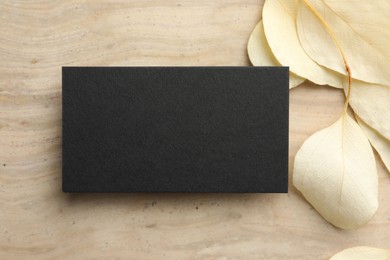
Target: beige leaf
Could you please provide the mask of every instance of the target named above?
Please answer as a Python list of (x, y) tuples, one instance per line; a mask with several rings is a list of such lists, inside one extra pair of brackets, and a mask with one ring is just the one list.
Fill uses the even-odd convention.
[(293, 184), (323, 217), (335, 226), (345, 229), (355, 229), (361, 226), (370, 220), (378, 208), (378, 184), (375, 160), (371, 146), (367, 138), (359, 126), (352, 118), (345, 114), (331, 126), (316, 133), (306, 140), (296, 155), (295, 160), (293, 174)]
[(356, 32), (371, 45), (390, 60), (390, 28), (389, 23), (390, 5), (390, 1), (386, 0), (372, 0), (368, 1), (356, 0), (324, 0), (325, 3), (340, 16), (340, 18), (350, 25), (352, 29)]
[[(360, 35), (336, 13), (331, 9), (321, 0), (305, 0), (299, 2), (298, 6), (297, 23), (298, 33), (300, 42), (308, 55), (316, 62), (328, 68), (343, 74), (347, 74), (345, 67), (340, 55), (341, 48), (352, 72), (353, 78), (368, 82), (386, 85), (390, 85), (390, 60), (386, 58), (383, 54)], [(342, 1), (348, 7), (359, 13), (348, 1)], [(376, 21), (375, 17), (376, 13), (371, 13), (372, 21)], [(387, 18), (388, 24), (390, 24), (390, 18)], [(361, 13), (367, 10), (360, 10)], [(368, 4), (372, 1), (366, 1)], [(337, 43), (334, 42), (337, 38)]]
[(371, 84), (356, 80), (352, 81), (352, 85), (349, 103), (358, 116), (365, 121), (368, 125), (376, 130), (387, 139), (390, 140), (390, 87), (375, 84)]
[(390, 250), (376, 248), (370, 247), (352, 247), (354, 248), (349, 248), (342, 251), (333, 256), (330, 260), (389, 260), (390, 258)]
[(375, 130), (368, 125), (362, 120), (358, 117), (357, 116), (357, 120), (359, 124), (363, 130), (370, 141), (370, 142), (375, 149), (378, 153), (389, 172), (390, 174), (390, 140), (386, 139)]
[[(261, 20), (255, 27), (249, 38), (247, 47), (249, 59), (254, 66), (281, 66), (281, 65), (274, 56), (268, 44), (264, 32), (263, 23)], [(294, 74), (295, 73), (289, 72), (289, 85), (290, 89), (302, 83), (305, 79)]]
[(264, 29), (267, 41), (276, 59), (284, 66), (290, 66), (290, 71), (301, 77), (305, 78), (317, 84), (322, 85), (327, 84), (334, 87), (342, 88), (342, 82), (339, 74), (334, 72), (319, 65), (310, 58), (305, 52), (302, 47), (297, 34), (296, 21), (295, 23), (297, 2), (296, 0), (266, 0), (263, 9), (263, 17)]

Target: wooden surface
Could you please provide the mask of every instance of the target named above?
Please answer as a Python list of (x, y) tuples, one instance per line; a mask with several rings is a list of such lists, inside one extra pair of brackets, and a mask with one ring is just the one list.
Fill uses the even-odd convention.
[[(61, 193), (61, 65), (249, 65), (246, 53), (246, 43), (252, 29), (261, 16), (262, 0), (186, 1), (33, 1), (1, 0), (0, 5), (0, 259), (55, 259), (59, 258), (84, 259), (237, 259), (326, 259), (338, 251), (351, 246), (361, 245), (389, 247), (390, 235), (390, 176), (378, 160), (380, 206), (376, 215), (367, 225), (356, 231), (342, 231), (325, 222), (290, 184), (290, 194), (96, 194), (72, 195)], [(295, 153), (305, 139), (314, 132), (334, 122), (342, 109), (343, 97), (340, 90), (306, 84), (291, 91), (290, 134), (290, 174)]]

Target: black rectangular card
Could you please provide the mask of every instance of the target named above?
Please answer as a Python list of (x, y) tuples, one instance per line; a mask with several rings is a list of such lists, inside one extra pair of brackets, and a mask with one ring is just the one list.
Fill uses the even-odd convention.
[(64, 67), (62, 71), (63, 124), (62, 183), (64, 192), (288, 192), (288, 67)]

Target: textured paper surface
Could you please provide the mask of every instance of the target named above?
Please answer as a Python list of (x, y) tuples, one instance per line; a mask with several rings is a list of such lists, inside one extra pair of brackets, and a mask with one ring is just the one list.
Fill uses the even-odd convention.
[(288, 68), (284, 67), (63, 67), (63, 191), (68, 192), (287, 192), (288, 182)]

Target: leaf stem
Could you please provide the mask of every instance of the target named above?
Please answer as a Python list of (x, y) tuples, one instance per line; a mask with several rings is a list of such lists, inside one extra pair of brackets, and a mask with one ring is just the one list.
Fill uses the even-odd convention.
[(344, 117), (347, 113), (350, 97), (352, 85), (352, 73), (347, 61), (345, 54), (331, 27), (329, 25), (321, 15), (315, 8), (312, 4), (307, 1), (309, 0), (303, 0), (303, 1), (309, 8), (318, 18), (324, 26), (328, 33), (331, 37), (339, 51), (341, 55), (348, 77), (348, 87), (346, 95), (346, 99), (344, 104), (342, 116)]
[[(303, 0), (304, 2), (309, 8), (318, 18), (324, 26), (326, 30), (331, 37), (333, 41), (338, 49), (341, 55), (348, 77), (348, 87), (346, 95), (346, 99), (343, 107), (342, 118), (342, 126), (341, 131), (342, 131), (341, 135), (343, 140), (345, 126), (347, 117), (347, 112), (350, 98), (352, 83), (352, 74), (347, 60), (344, 52), (332, 29), (329, 25), (317, 10), (313, 7), (311, 3), (308, 2), (308, 0)], [(344, 147), (344, 143), (342, 140), (341, 150), (342, 148), (342, 153), (343, 171), (341, 184), (340, 195), (339, 204), (341, 204), (343, 190), (343, 186), (345, 175), (345, 168)]]

